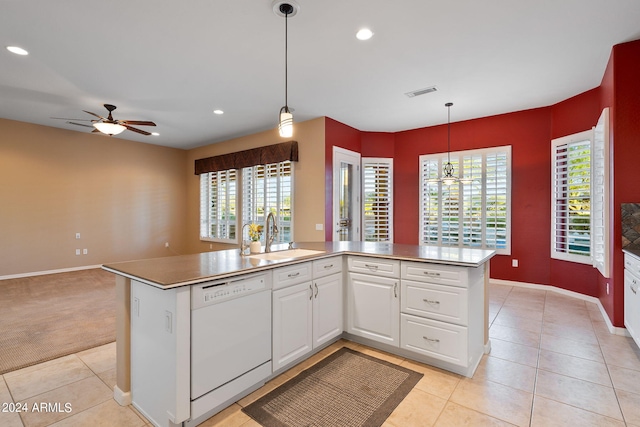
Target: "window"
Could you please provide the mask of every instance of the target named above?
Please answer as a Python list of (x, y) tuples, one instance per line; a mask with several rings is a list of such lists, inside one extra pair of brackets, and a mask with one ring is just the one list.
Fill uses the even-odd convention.
[(363, 241), (370, 241), (393, 242), (393, 219), (392, 215), (393, 207), (393, 185), (392, 181), (393, 173), (393, 159), (381, 158), (363, 158), (362, 162), (363, 208)]
[(237, 243), (236, 229), (237, 225), (236, 216), (237, 183), (237, 169), (230, 170), (204, 173), (200, 174), (200, 193), (201, 197), (200, 206), (201, 211), (200, 238), (204, 240), (208, 240), (229, 243)]
[(446, 185), (437, 180), (448, 158), (446, 153), (420, 156), (421, 174), (421, 183), (420, 218), (421, 223), (419, 241), (423, 244), (494, 249), (500, 254), (510, 254), (510, 192), (511, 146), (450, 153), (450, 158), (458, 177), (468, 179), (470, 183), (457, 182), (452, 185)]
[(591, 157), (592, 131), (586, 131), (580, 133), (552, 140), (552, 198), (551, 257), (564, 260), (592, 264), (591, 255)]
[[(274, 242), (288, 242), (293, 241), (292, 203), (293, 199), (293, 169), (291, 160), (278, 163), (242, 168), (243, 192), (243, 205), (242, 224), (250, 223), (265, 224), (266, 217), (271, 212), (275, 215), (279, 232), (275, 237)], [(249, 239), (247, 234), (244, 238)]]

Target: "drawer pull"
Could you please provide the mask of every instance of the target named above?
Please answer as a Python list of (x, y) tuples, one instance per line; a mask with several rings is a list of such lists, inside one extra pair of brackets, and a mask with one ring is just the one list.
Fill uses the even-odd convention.
[(317, 298), (318, 294), (318, 288), (317, 284), (318, 283), (314, 284), (316, 290), (315, 293), (315, 298)]
[(333, 268), (333, 264), (329, 264), (331, 265), (326, 265), (322, 268), (327, 269)]
[(440, 303), (440, 301), (435, 300), (423, 299), (423, 301), (429, 304), (435, 305), (439, 305)]
[(398, 297), (397, 292), (397, 282), (395, 282), (394, 285), (394, 297), (396, 298)]
[(292, 278), (296, 277), (300, 275), (300, 272), (294, 272), (296, 273), (292, 273), (288, 274), (287, 278)]
[(373, 271), (377, 271), (379, 267), (378, 265), (365, 264), (365, 267)]
[(635, 290), (631, 285), (630, 287), (631, 291), (635, 294), (637, 294), (636, 288)]
[(312, 300), (314, 292), (313, 294), (313, 291), (311, 283), (309, 286), (310, 290), (310, 298), (308, 299)]
[(441, 341), (438, 339), (432, 339), (425, 336), (423, 336), (423, 340), (424, 339), (427, 341), (435, 343), (439, 343)]
[(441, 274), (438, 272), (434, 272), (424, 271), (423, 274), (428, 276), (435, 277), (439, 277)]

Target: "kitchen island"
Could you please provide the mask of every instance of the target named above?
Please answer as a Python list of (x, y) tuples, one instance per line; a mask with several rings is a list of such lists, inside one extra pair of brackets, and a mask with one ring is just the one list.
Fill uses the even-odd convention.
[[(365, 242), (298, 243), (292, 252), (285, 246), (274, 246), (272, 253), (241, 257), (238, 249), (104, 265), (104, 269), (117, 275), (118, 322), (117, 339), (117, 384), (114, 396), (120, 404), (132, 403), (156, 425), (195, 425), (260, 386), (269, 379), (342, 337), (471, 377), (483, 353), (489, 350), (487, 315), (488, 311), (487, 285), (489, 260), (495, 252), (487, 250)], [(229, 350), (245, 348), (241, 354), (229, 355), (223, 364), (212, 362), (209, 355), (227, 351), (224, 345), (211, 345), (212, 342), (228, 344)], [(250, 369), (235, 366), (237, 360), (251, 359), (247, 354), (256, 355)], [(235, 342), (238, 335), (247, 336), (246, 342)], [(228, 373), (228, 377), (216, 378), (218, 373)]]

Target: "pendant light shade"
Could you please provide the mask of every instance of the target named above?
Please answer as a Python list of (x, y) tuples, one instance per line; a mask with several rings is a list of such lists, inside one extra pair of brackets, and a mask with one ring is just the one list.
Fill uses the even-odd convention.
[(282, 137), (292, 137), (293, 133), (293, 114), (289, 111), (287, 106), (281, 108), (279, 117), (279, 121), (278, 125), (279, 135)]
[(288, 104), (288, 17), (295, 12), (294, 6), (289, 3), (280, 3), (277, 11), (285, 17), (285, 105), (280, 109), (278, 125), (279, 135), (282, 137), (291, 137), (293, 134), (293, 115), (289, 109)]

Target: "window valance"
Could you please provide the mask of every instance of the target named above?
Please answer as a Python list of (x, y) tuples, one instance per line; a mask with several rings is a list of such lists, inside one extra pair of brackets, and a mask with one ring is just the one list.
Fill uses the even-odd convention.
[(289, 141), (287, 142), (226, 154), (195, 160), (195, 174), (198, 175), (205, 173), (233, 169), (239, 169), (259, 165), (275, 163), (289, 160), (292, 161), (298, 161), (298, 145), (297, 141)]

